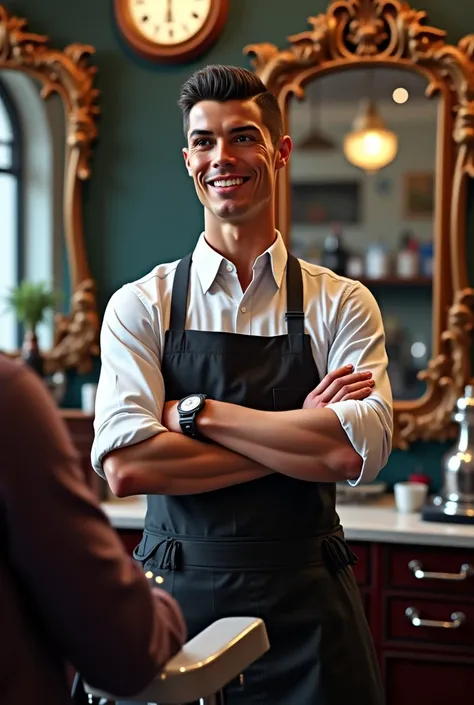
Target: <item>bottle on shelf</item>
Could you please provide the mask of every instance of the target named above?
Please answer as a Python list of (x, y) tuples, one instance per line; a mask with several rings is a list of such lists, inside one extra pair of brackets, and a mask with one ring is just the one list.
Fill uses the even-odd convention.
[(354, 280), (358, 280), (364, 277), (364, 260), (361, 254), (353, 253), (349, 255), (346, 264), (346, 276)]
[(433, 274), (434, 255), (433, 248), (433, 242), (425, 242), (420, 245), (419, 251), (420, 261), (420, 272), (422, 276), (432, 279)]
[(377, 242), (370, 245), (367, 249), (365, 259), (365, 274), (368, 279), (384, 279), (390, 275), (390, 260), (387, 248), (383, 243)]
[(411, 230), (406, 230), (401, 233), (399, 249), (396, 256), (396, 275), (402, 279), (413, 279), (419, 275), (419, 246)]
[(346, 275), (346, 269), (347, 265), (348, 253), (344, 245), (342, 232), (340, 226), (336, 225), (333, 225), (330, 232), (325, 238), (323, 248), (321, 265), (331, 270), (335, 273), (344, 276)]

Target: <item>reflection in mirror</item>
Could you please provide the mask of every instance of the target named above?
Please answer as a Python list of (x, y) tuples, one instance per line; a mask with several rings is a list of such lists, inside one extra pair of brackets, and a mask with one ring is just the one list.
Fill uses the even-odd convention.
[[(62, 292), (60, 308), (67, 307), (69, 291), (63, 224), (63, 189), (65, 162), (65, 122), (64, 107), (60, 95), (54, 94), (44, 101), (40, 96), (41, 83), (18, 71), (2, 69), (0, 73), (0, 209), (2, 214), (0, 270), (0, 350), (8, 353), (17, 350), (22, 345), (22, 334), (13, 311), (6, 309), (5, 298), (7, 291), (24, 280), (45, 283), (48, 287)], [(53, 341), (53, 316), (51, 310), (37, 330), (40, 348), (49, 350)]]
[(289, 108), (289, 125), (295, 148), (290, 163), (291, 201), (291, 248), (296, 255), (366, 284), (371, 289), (381, 308), (386, 332), (390, 376), (395, 400), (417, 399), (425, 392), (425, 383), (417, 379), (417, 372), (426, 368), (432, 352), (432, 287), (434, 224), (434, 182), (437, 136), (437, 100), (425, 96), (427, 81), (417, 73), (379, 66), (335, 72), (319, 78), (306, 86), (304, 101), (293, 100)]

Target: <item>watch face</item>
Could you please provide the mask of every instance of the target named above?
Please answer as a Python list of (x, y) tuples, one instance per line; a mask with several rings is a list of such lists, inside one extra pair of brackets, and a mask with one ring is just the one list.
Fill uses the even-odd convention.
[(205, 23), (211, 9), (211, 0), (129, 0), (130, 13), (137, 28), (143, 36), (153, 43), (165, 46), (173, 46), (189, 40), (200, 31)]
[(202, 403), (202, 398), (197, 395), (193, 395), (184, 399), (180, 404), (180, 411), (188, 413), (193, 411), (200, 407)]

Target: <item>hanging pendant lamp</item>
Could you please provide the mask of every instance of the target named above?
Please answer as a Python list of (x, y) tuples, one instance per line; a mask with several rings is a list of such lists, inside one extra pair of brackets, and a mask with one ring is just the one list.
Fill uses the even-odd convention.
[(375, 172), (391, 163), (394, 159), (398, 150), (398, 139), (395, 133), (387, 129), (379, 113), (375, 101), (368, 99), (362, 99), (359, 110), (354, 120), (351, 131), (344, 137), (344, 153), (347, 160), (354, 165), (368, 172)]
[(294, 147), (299, 150), (324, 151), (336, 150), (336, 145), (333, 139), (329, 136), (325, 135), (320, 125), (321, 119), (322, 95), (322, 87), (321, 82), (317, 82), (313, 87), (313, 94), (310, 96), (308, 105), (309, 109), (309, 130)]

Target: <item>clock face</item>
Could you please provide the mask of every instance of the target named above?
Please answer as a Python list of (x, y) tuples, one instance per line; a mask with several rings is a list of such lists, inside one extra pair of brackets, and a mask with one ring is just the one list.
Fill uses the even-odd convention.
[(128, 0), (130, 15), (139, 33), (149, 41), (155, 44), (170, 47), (187, 41), (198, 33), (206, 23), (211, 9), (211, 0)]

